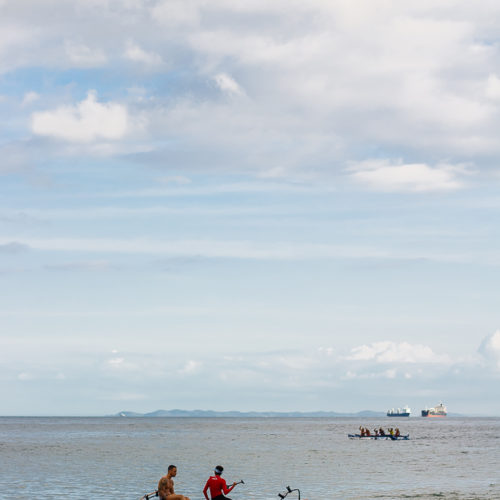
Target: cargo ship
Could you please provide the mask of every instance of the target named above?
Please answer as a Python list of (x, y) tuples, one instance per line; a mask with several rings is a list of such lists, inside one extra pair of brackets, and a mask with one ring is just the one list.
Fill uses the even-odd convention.
[(411, 409), (407, 406), (406, 406), (402, 408), (392, 409), (387, 411), (387, 416), (390, 417), (410, 417), (411, 411)]
[(443, 405), (443, 403), (441, 403), (435, 407), (431, 408), (427, 408), (421, 411), (421, 416), (424, 417), (446, 417), (447, 415), (447, 410), (446, 406)]

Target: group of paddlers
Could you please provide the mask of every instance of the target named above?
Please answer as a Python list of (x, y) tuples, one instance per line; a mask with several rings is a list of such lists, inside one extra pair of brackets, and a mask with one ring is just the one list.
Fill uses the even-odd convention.
[(376, 436), (376, 437), (383, 436), (400, 437), (400, 432), (399, 428), (389, 428), (386, 432), (381, 426), (379, 429), (375, 428), (372, 433), (369, 428), (360, 426), (359, 428), (361, 437), (365, 437)]

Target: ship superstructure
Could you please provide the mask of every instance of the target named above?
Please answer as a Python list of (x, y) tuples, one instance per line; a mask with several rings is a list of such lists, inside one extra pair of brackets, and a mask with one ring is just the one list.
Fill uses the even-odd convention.
[(441, 402), (436, 406), (432, 408), (427, 408), (421, 411), (421, 416), (424, 417), (446, 417), (447, 415), (447, 409), (445, 405)]
[(410, 417), (411, 411), (411, 410), (407, 405), (402, 408), (393, 409), (395, 408), (393, 408), (387, 411), (387, 416), (390, 417)]

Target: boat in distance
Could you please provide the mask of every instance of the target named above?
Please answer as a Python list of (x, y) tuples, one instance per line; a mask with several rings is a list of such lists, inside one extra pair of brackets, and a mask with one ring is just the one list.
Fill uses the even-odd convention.
[(411, 411), (411, 410), (407, 405), (404, 407), (395, 409), (393, 408), (387, 411), (387, 416), (390, 417), (410, 417)]
[(383, 440), (409, 440), (409, 434), (396, 436), (395, 435), (391, 436), (390, 434), (382, 435), (370, 435), (370, 436), (358, 434), (348, 434), (349, 439), (360, 439), (362, 440), (366, 439)]
[(447, 409), (445, 405), (444, 406), (442, 402), (440, 404), (435, 407), (431, 408), (427, 408), (421, 411), (421, 416), (424, 417), (446, 417), (447, 415)]

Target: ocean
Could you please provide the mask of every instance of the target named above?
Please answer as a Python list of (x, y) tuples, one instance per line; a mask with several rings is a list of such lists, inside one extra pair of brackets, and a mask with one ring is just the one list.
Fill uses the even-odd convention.
[[(155, 490), (159, 479), (171, 463), (179, 467), (175, 483), (176, 492), (189, 496), (191, 500), (203, 500), (202, 488), (215, 465), (219, 464), (225, 467), (223, 476), (228, 482), (244, 480), (229, 496), (234, 500), (277, 500), (287, 486), (300, 489), (301, 500), (356, 499), (500, 499), (500, 418), (461, 418), (425, 419), (420, 417), (404, 418), (145, 418), (71, 418), (1, 417), (0, 422), (0, 499), (136, 499)], [(349, 440), (346, 434), (357, 431), (360, 425), (374, 427), (399, 427), (402, 434), (410, 433), (410, 441)], [(287, 500), (297, 500), (298, 492), (288, 494)]]

